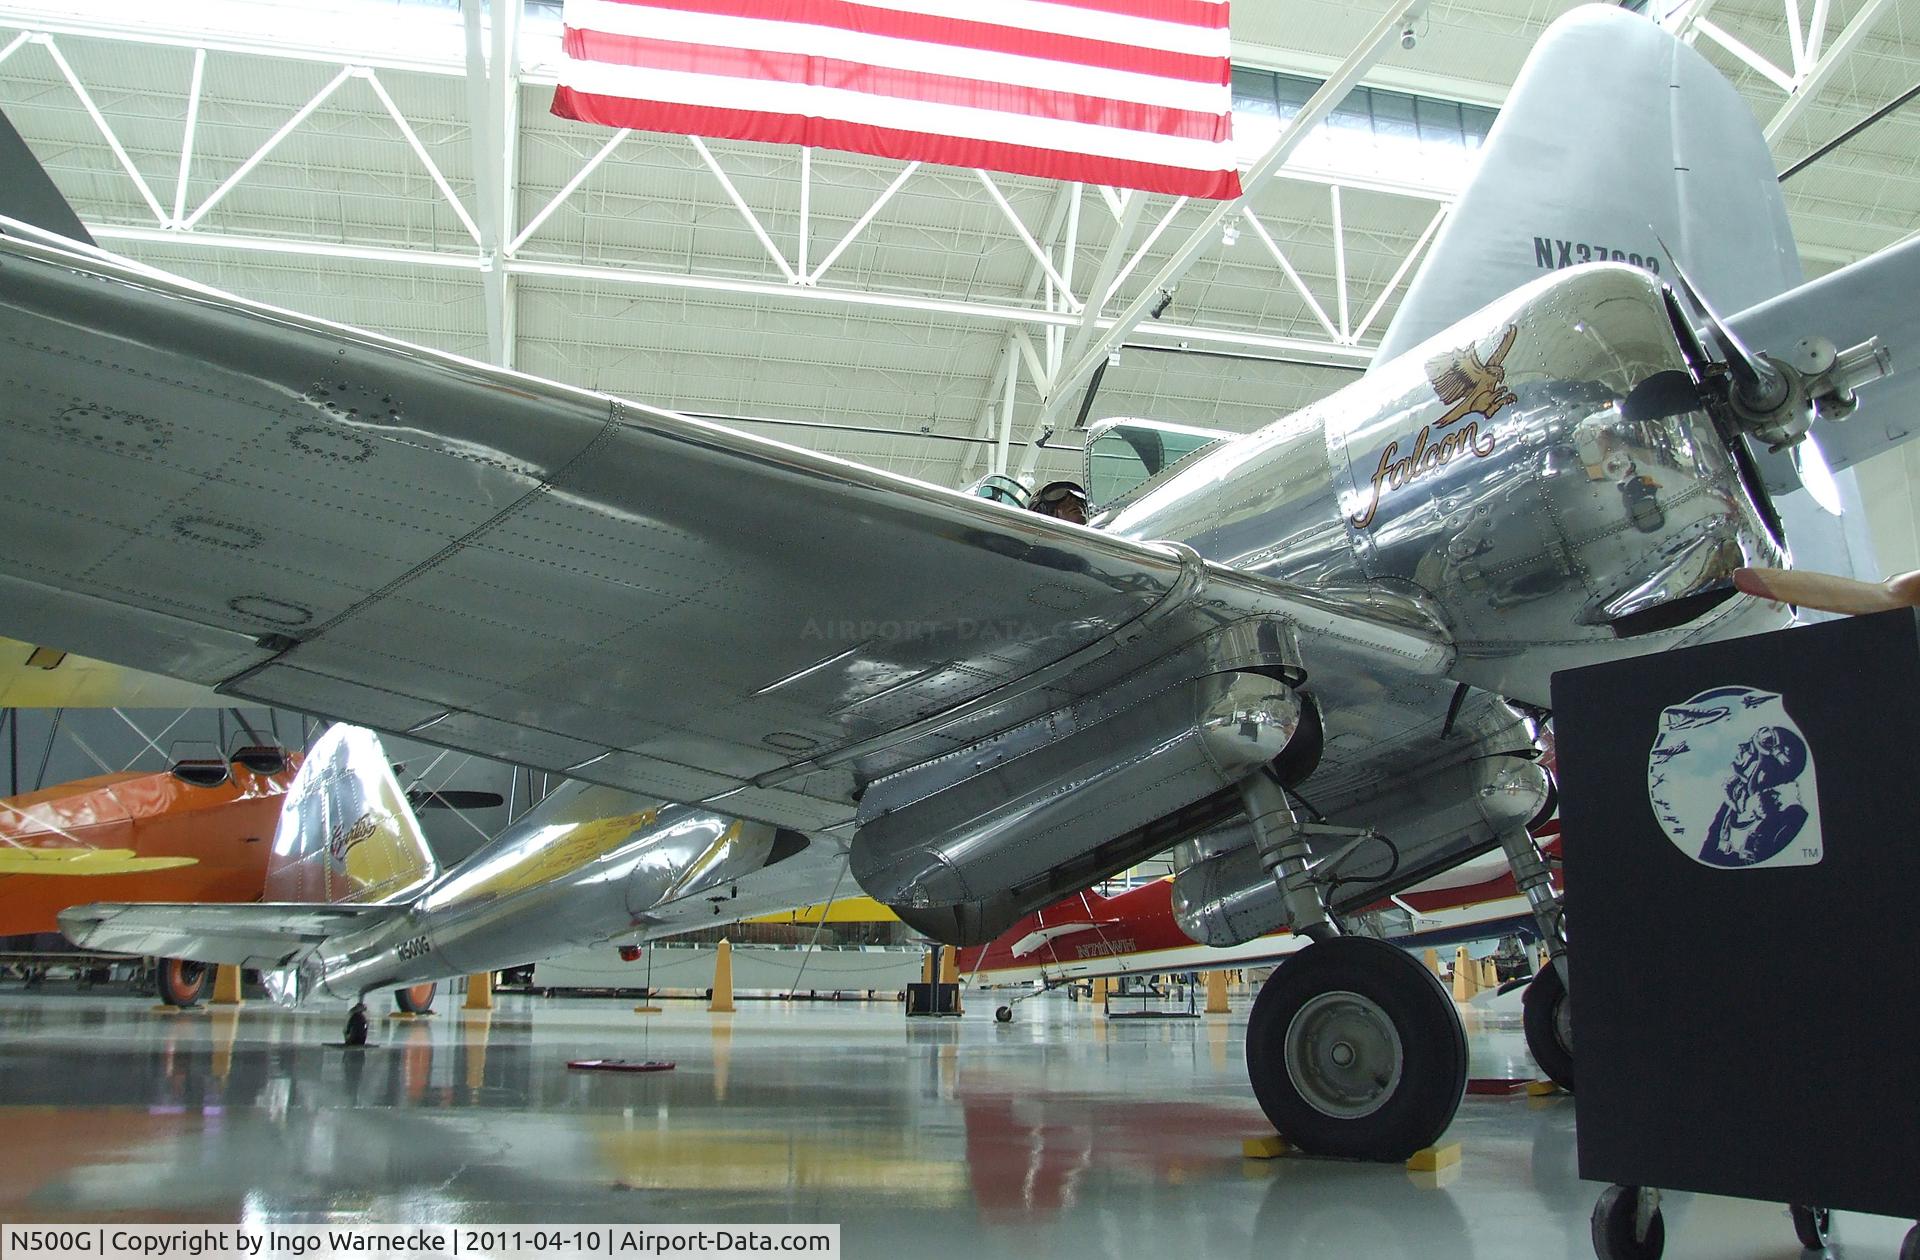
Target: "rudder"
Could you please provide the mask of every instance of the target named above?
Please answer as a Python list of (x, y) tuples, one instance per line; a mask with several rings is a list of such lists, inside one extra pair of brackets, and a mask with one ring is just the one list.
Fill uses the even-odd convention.
[(1723, 311), (1741, 310), (1800, 284), (1801, 269), (1772, 159), (1749, 105), (1715, 67), (1646, 18), (1610, 6), (1588, 5), (1564, 15), (1542, 35), (1487, 139), (1478, 166), (1384, 337), (1376, 362), (1384, 362), (1518, 286), (1549, 271), (1587, 261), (1632, 261), (1660, 273), (1672, 271), (1660, 248), (1663, 239), (1699, 287)]
[(364, 729), (342, 724), (329, 728), (311, 747), (285, 798), (268, 861), (264, 900), (271, 902), (363, 904), (397, 900), (431, 880), (438, 869), (406, 795), (395, 778), (378, 736)]

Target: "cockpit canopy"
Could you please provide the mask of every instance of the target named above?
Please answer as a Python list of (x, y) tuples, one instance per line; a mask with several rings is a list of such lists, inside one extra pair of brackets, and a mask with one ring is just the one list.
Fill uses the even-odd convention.
[(1155, 476), (1196, 451), (1234, 435), (1227, 432), (1167, 422), (1129, 418), (1108, 418), (1093, 423), (1087, 430), (1084, 479), (1093, 511), (1112, 505)]

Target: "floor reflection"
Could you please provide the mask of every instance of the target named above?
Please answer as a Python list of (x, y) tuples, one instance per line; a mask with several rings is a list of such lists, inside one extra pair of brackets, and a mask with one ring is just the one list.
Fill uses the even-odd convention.
[[(1297, 1159), (1244, 1161), (1239, 1143), (1266, 1128), (1243, 1083), (1244, 995), (1231, 1017), (1111, 1023), (1062, 998), (1022, 1003), (1015, 1024), (994, 1024), (989, 1003), (960, 1021), (906, 1021), (894, 1005), (746, 1003), (731, 1017), (683, 1003), (640, 1017), (626, 1003), (502, 998), (497, 1010), (380, 1021), (368, 1050), (339, 1049), (339, 1012), (287, 1012), (260, 1003), (206, 1014), (162, 1016), (129, 999), (0, 994), (0, 1121), (16, 1156), (0, 1187), (0, 1216), (9, 1221), (101, 1219), (551, 1221), (840, 1221), (850, 1256), (893, 1253), (910, 1240), (916, 1257), (1003, 1255), (1448, 1256), (1587, 1257), (1586, 1217), (1598, 1188), (1577, 1179), (1570, 1099), (1467, 1098), (1451, 1135), (1467, 1152), (1457, 1174), (1420, 1177), (1396, 1168)], [(1684, 1195), (1669, 1201), (1670, 1255), (1707, 1255), (1728, 1238), (1763, 1256), (1774, 1229), (1758, 1204), (1687, 1237)], [(1475, 1017), (1470, 1032), (1474, 1075), (1528, 1071), (1517, 1020)], [(673, 1072), (637, 1075), (568, 1072), (566, 1060), (589, 1057), (673, 1060)]]

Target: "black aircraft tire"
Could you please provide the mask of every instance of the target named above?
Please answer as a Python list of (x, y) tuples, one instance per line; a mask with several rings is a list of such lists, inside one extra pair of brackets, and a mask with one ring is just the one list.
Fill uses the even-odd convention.
[(1010, 1005), (1002, 1005), (996, 1008), (994, 1015), (996, 1022), (1003, 1023), (1010, 1023), (1013, 1018), (1013, 1011)]
[(1570, 1092), (1574, 1091), (1574, 1058), (1572, 1044), (1571, 1014), (1567, 991), (1556, 966), (1550, 963), (1540, 970), (1529, 984), (1523, 997), (1523, 1019), (1526, 1043), (1538, 1066), (1555, 1084)]
[(1664, 1218), (1657, 1208), (1651, 1216), (1645, 1238), (1636, 1238), (1635, 1230), (1638, 1195), (1637, 1188), (1614, 1185), (1601, 1194), (1591, 1215), (1591, 1239), (1596, 1256), (1601, 1260), (1658, 1260), (1664, 1250)]
[(1393, 945), (1369, 938), (1342, 936), (1309, 946), (1280, 965), (1261, 990), (1251, 1012), (1246, 1043), (1249, 1077), (1264, 1113), (1285, 1138), (1308, 1153), (1383, 1161), (1404, 1161), (1417, 1151), (1435, 1144), (1453, 1119), (1465, 1091), (1467, 1060), (1466, 1035), (1448, 994), (1425, 966)]
[(1920, 1260), (1920, 1224), (1916, 1224), (1906, 1235), (1898, 1255), (1898, 1260)]
[(437, 988), (436, 982), (424, 982), (410, 987), (394, 990), (395, 1007), (400, 1013), (417, 1015), (430, 1013)]
[(1816, 1251), (1823, 1250), (1828, 1246), (1831, 1238), (1831, 1215), (1829, 1209), (1792, 1204), (1789, 1211), (1796, 1235), (1803, 1248)]
[(214, 969), (206, 964), (189, 960), (168, 958), (157, 961), (155, 972), (156, 993), (166, 1005), (178, 1008), (188, 1008), (196, 1005), (205, 994), (209, 979)]

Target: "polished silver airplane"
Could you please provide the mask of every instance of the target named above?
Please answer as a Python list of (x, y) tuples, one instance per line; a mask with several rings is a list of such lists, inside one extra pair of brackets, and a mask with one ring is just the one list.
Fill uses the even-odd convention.
[(78, 906), (61, 923), (70, 935), (146, 953), (172, 940), (192, 959), (258, 968), (273, 998), (289, 1005), (317, 998), (353, 1002), (345, 1040), (365, 1045), (370, 1024), (363, 998), (374, 989), (394, 989), (401, 1011), (426, 1010), (436, 981), (458, 974), (488, 972), (598, 944), (633, 944), (831, 897), (847, 870), (844, 846), (771, 825), (722, 816), (603, 785), (568, 780), (453, 869), (442, 872), (375, 732), (336, 723), (313, 742), (286, 793), (267, 860), (261, 903), (187, 909), (146, 904)]
[[(1920, 244), (1896, 249), (1804, 286), (1770, 159), (1747, 105), (1709, 64), (1643, 18), (1598, 5), (1565, 16), (1542, 38), (1368, 375), (1311, 407), (1158, 468), (1080, 527), (655, 410), (227, 296), (89, 247), (63, 207), (0, 224), (0, 334), (8, 340), (0, 632), (214, 687), (222, 694), (358, 722), (682, 806), (715, 832), (735, 820), (844, 847), (859, 886), (934, 939), (981, 944), (1029, 912), (1149, 856), (1174, 850), (1179, 921), (1199, 941), (1232, 944), (1287, 926), (1314, 940), (1268, 980), (1250, 1015), (1246, 1056), (1255, 1094), (1278, 1130), (1312, 1151), (1400, 1158), (1443, 1133), (1465, 1088), (1465, 1037), (1448, 997), (1416, 959), (1342, 926), (1348, 912), (1481, 853), (1503, 850), (1557, 957), (1535, 992), (1568, 1037), (1563, 916), (1526, 826), (1551, 806), (1552, 779), (1537, 760), (1553, 670), (1788, 625), (1788, 607), (1735, 590), (1734, 570), (1788, 561), (1769, 486), (1794, 485), (1786, 450), (1813, 433), (1842, 468), (1905, 430), (1915, 373), (1869, 384), (1916, 355), (1909, 298), (1920, 284)], [(76, 912), (68, 932), (88, 945), (215, 959), (221, 925), (265, 907), (105, 907)], [(328, 978), (327, 946), (293, 927), (249, 953), (345, 994), (423, 978), (441, 949), (432, 929), (401, 935)], [(525, 959), (499, 945), (444, 961), (437, 974)], [(607, 902), (606, 940), (633, 934), (640, 912)]]

